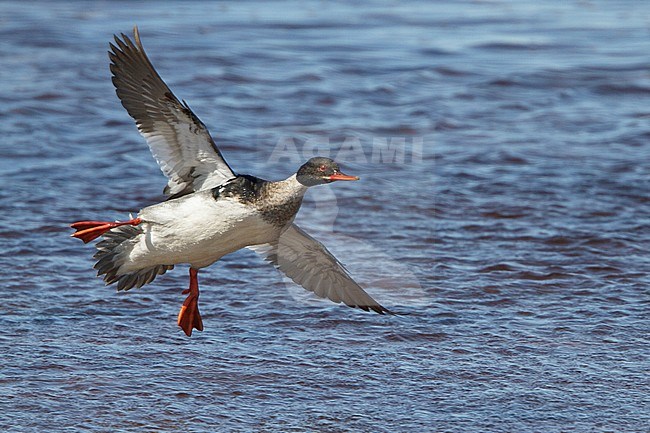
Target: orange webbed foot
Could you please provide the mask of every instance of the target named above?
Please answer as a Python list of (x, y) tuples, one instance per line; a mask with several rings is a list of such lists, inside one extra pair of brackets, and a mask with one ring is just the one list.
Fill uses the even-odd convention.
[(198, 307), (199, 290), (198, 283), (198, 271), (190, 267), (190, 287), (182, 292), (184, 294), (188, 294), (188, 295), (183, 304), (178, 315), (177, 322), (188, 337), (192, 335), (192, 330), (196, 329), (203, 332), (203, 325), (200, 313)]
[(70, 227), (77, 231), (70, 236), (80, 239), (85, 243), (88, 243), (94, 240), (113, 228), (125, 225), (138, 225), (143, 221), (139, 218), (135, 218), (127, 221), (121, 222), (93, 221), (79, 221), (71, 224)]

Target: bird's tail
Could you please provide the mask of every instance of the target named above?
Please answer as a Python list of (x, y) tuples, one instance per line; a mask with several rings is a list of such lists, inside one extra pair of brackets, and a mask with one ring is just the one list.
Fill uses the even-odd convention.
[(138, 288), (153, 281), (156, 276), (163, 274), (168, 270), (173, 269), (174, 265), (157, 265), (136, 270), (129, 272), (120, 272), (121, 267), (125, 264), (129, 254), (138, 242), (137, 237), (144, 232), (141, 226), (124, 225), (117, 228), (114, 228), (104, 234), (103, 240), (96, 245), (98, 251), (93, 257), (98, 260), (94, 267), (98, 272), (98, 276), (104, 275), (103, 278), (107, 285), (117, 283), (117, 291), (128, 290), (134, 287)]

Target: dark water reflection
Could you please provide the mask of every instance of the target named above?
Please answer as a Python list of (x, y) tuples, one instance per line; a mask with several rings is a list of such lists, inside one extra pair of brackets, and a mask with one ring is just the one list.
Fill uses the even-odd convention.
[[(650, 189), (650, 8), (642, 2), (490, 2), (327, 3), (321, 2), (180, 3), (168, 6), (150, 2), (0, 3), (0, 171), (1, 351), (0, 430), (10, 432), (71, 431), (268, 431), (377, 432), (412, 431), (648, 431)], [(380, 317), (320, 302), (285, 282), (250, 252), (238, 252), (202, 273), (205, 331), (187, 340), (174, 323), (187, 275), (182, 267), (141, 290), (119, 295), (93, 277), (91, 251), (70, 239), (66, 224), (80, 218), (119, 218), (161, 198), (162, 176), (114, 94), (107, 65), (106, 46), (114, 32), (127, 32), (137, 22), (150, 56), (172, 88), (208, 124), (230, 163), (237, 169), (270, 178), (286, 177), (313, 150), (340, 157), (347, 171), (360, 175), (363, 182), (311, 191), (299, 220), (325, 242), (378, 299), (404, 316)], [(390, 137), (404, 140), (405, 155), (376, 152)]]

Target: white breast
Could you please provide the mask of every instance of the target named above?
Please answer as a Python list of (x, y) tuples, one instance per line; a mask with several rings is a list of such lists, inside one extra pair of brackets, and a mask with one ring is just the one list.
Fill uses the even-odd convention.
[(138, 242), (129, 255), (129, 262), (121, 270), (127, 272), (132, 269), (136, 269), (157, 264), (172, 264), (187, 263), (196, 268), (208, 266), (227, 254), (238, 250), (247, 246), (270, 242), (278, 238), (280, 229), (264, 221), (253, 207), (245, 205), (234, 199), (226, 198), (214, 199), (209, 191), (203, 191), (174, 200), (151, 206), (142, 210), (138, 216), (143, 219), (144, 234), (139, 236)]

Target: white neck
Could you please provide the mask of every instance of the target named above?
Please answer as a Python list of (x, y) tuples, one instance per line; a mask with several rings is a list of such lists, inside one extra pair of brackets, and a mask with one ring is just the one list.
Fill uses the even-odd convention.
[(278, 189), (282, 191), (288, 195), (302, 197), (305, 193), (307, 191), (308, 187), (300, 183), (297, 179), (297, 175), (293, 173), (293, 175), (282, 181), (274, 182)]

